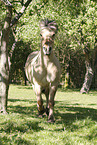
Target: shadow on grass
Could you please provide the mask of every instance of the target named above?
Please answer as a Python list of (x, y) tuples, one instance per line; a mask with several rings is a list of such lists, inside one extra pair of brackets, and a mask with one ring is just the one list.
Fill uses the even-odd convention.
[[(8, 133), (7, 134), (11, 133), (15, 134), (17, 132), (16, 136), (14, 136), (12, 137), (15, 138), (16, 145), (20, 143), (26, 145), (30, 145), (33, 143), (28, 140), (26, 140), (20, 136), (19, 138), (18, 133), (19, 131), (22, 135), (22, 133), (26, 133), (31, 131), (31, 134), (35, 133), (33, 132), (38, 132), (41, 130), (45, 130), (45, 128), (40, 126), (40, 122), (45, 122), (43, 123), (47, 125), (47, 123), (42, 119), (37, 121), (36, 119), (31, 119), (31, 117), (34, 118), (38, 117), (37, 116), (37, 101), (33, 101), (24, 99), (25, 100), (17, 99), (9, 99), (9, 101), (14, 103), (14, 102), (18, 101), (22, 102), (20, 101), (26, 102), (31, 104), (32, 101), (32, 105), (30, 106), (24, 106), (24, 103), (23, 106), (19, 105), (13, 106), (9, 105), (9, 111), (12, 113), (16, 113), (20, 115), (17, 115), (17, 121), (19, 116), (24, 119), (22, 120), (20, 120), (19, 123), (11, 119), (3, 122), (0, 126), (2, 126), (0, 130), (0, 134), (2, 132)], [(56, 121), (55, 124), (56, 126), (60, 126), (60, 123), (62, 127), (57, 128), (57, 127), (52, 131), (56, 132), (56, 131), (60, 132), (64, 131), (64, 125), (67, 131), (68, 130), (70, 132), (78, 131), (85, 128), (85, 125), (88, 129), (90, 126), (90, 129), (93, 124), (91, 124), (97, 121), (97, 109), (90, 108), (80, 107), (81, 104), (75, 103), (77, 104), (72, 104), (72, 107), (71, 104), (64, 104), (64, 101), (56, 101), (56, 103), (54, 113)], [(89, 140), (90, 140), (97, 137), (97, 131), (93, 130), (91, 130), (91, 134), (89, 134), (83, 138), (87, 138)], [(3, 139), (6, 143), (8, 141), (11, 142), (11, 138), (9, 141), (9, 138), (6, 137), (8, 136), (4, 136)], [(86, 124), (82, 124), (82, 125), (80, 124), (84, 122), (83, 120), (87, 121)], [(37, 143), (37, 136), (35, 139), (36, 145)], [(97, 105), (96, 103), (94, 104), (90, 104), (93, 105)], [(2, 143), (2, 139), (0, 138), (1, 143)], [(25, 119), (25, 118), (29, 118), (30, 119)], [(87, 119), (88, 118), (90, 119)], [(75, 123), (76, 122), (78, 123)], [(97, 127), (96, 128), (97, 130)]]
[(14, 113), (18, 113), (24, 115), (29, 115), (33, 116), (34, 115), (35, 116), (36, 105), (34, 105), (30, 107), (26, 106), (28, 107), (23, 107), (19, 105), (15, 106), (9, 106), (9, 112)]
[(18, 99), (9, 99), (7, 100), (11, 102), (15, 103), (13, 102), (18, 102), (22, 101), (23, 102), (36, 103), (36, 101), (34, 101), (31, 99), (24, 99), (26, 100)]
[(75, 89), (71, 88), (73, 89), (69, 88), (58, 88), (58, 91), (63, 92), (80, 92), (80, 89)]
[[(5, 121), (1, 121), (0, 124), (0, 145), (7, 144), (7, 143), (11, 145), (14, 144), (21, 145), (19, 144), (28, 145), (37, 144), (37, 136), (34, 135), (35, 132), (39, 132), (40, 130), (44, 130), (44, 128), (39, 125), (40, 122), (35, 119), (36, 120), (32, 119), (36, 116), (36, 113), (34, 111), (34, 104), (33, 107), (28, 107), (14, 106), (10, 106), (11, 112), (16, 114), (10, 114), (5, 117), (7, 118), (3, 120)], [(27, 140), (27, 134), (31, 134), (33, 136), (33, 140), (29, 139), (29, 135)], [(26, 134), (26, 138), (21, 136), (24, 134)]]
[(31, 130), (33, 134), (35, 130), (35, 132), (37, 132), (41, 130), (43, 130), (43, 128), (38, 125), (40, 123), (38, 121), (24, 120), (26, 119), (22, 120), (17, 120), (16, 117), (14, 121), (14, 119), (10, 119), (6, 121), (5, 121), (2, 123), (0, 123), (1, 128), (0, 129), (0, 133), (4, 132), (9, 133), (13, 133), (11, 132), (15, 133), (18, 132), (21, 133), (19, 132), (24, 133)]
[[(56, 103), (54, 113), (56, 121), (56, 124), (60, 124), (63, 123), (70, 126), (75, 120), (79, 120), (86, 119), (88, 117), (92, 119), (93, 121), (97, 121), (97, 109), (89, 108), (82, 107), (78, 106), (82, 104), (75, 103), (77, 104), (72, 104), (72, 107), (71, 104), (64, 104), (64, 102), (60, 101), (56, 101)], [(37, 101), (33, 101), (28, 99), (21, 100), (23, 99), (9, 99), (9, 101), (14, 103), (14, 102), (18, 101), (19, 102), (26, 102), (33, 105), (29, 106), (25, 106), (23, 105), (24, 106), (19, 105), (13, 106), (9, 105), (8, 108), (9, 108), (9, 112), (14, 113), (18, 113), (22, 115), (30, 116), (34, 118), (35, 117), (36, 119), (38, 111), (37, 110)], [(96, 103), (94, 104), (88, 104), (92, 106), (97, 105)], [(57, 108), (56, 106), (57, 104)]]
[[(44, 128), (39, 126), (39, 122), (37, 121), (32, 120), (27, 118), (25, 119), (24, 120), (21, 116), (17, 116), (16, 114), (15, 118), (13, 115), (13, 119), (11, 115), (11, 118), (6, 119), (6, 122), (4, 119), (4, 122), (0, 123), (0, 145), (8, 144), (13, 145), (13, 144), (20, 145), (20, 144), (23, 145), (28, 145), (37, 144), (37, 136), (34, 135), (35, 132), (39, 132), (39, 131), (44, 129)], [(29, 135), (27, 140), (27, 133), (32, 135), (33, 137), (33, 141), (30, 139), (29, 141)], [(26, 138), (22, 136), (24, 134), (26, 134)]]
[[(17, 145), (32, 145), (32, 142), (28, 140), (27, 140), (24, 138), (23, 138), (17, 134), (13, 135), (12, 135), (10, 139), (8, 136), (5, 136), (1, 137), (0, 135), (0, 145), (8, 145), (6, 144), (10, 145), (8, 144), (12, 145), (14, 144)], [(37, 140), (35, 138), (33, 144), (34, 145), (35, 144), (36, 145), (37, 144)]]
[[(7, 118), (3, 120), (5, 121), (1, 121), (0, 124), (0, 145), (7, 144), (7, 143), (11, 145), (15, 144), (18, 145), (32, 145), (37, 144), (38, 137), (34, 135), (35, 132), (39, 132), (40, 130), (44, 130), (44, 128), (40, 126), (40, 121), (34, 120), (34, 118), (38, 117), (36, 113), (37, 109), (37, 105), (34, 105), (30, 107), (23, 107), (18, 105), (16, 106), (9, 106), (9, 110), (10, 114), (5, 117)], [(30, 138), (29, 140), (29, 134), (31, 135), (32, 139)], [(26, 134), (26, 139), (25, 137)]]
[[(54, 113), (55, 115), (55, 119), (56, 117), (57, 123), (65, 122), (64, 123), (68, 124), (72, 122), (77, 119), (80, 120), (80, 119), (84, 119), (88, 117), (90, 117), (92, 120), (97, 121), (97, 109), (90, 108), (80, 107), (79, 108), (78, 105), (81, 105), (79, 104), (74, 104), (73, 103), (71, 107), (70, 105), (72, 104), (64, 104), (66, 105), (63, 106), (61, 101), (57, 101), (59, 102), (56, 101), (57, 106), (59, 107), (55, 107)], [(35, 104), (35, 105), (24, 107), (19, 105), (15, 106), (8, 106), (9, 110), (12, 112), (21, 114), (26, 115), (31, 115), (32, 117), (36, 117), (38, 112), (37, 111), (37, 101), (29, 101), (28, 99), (28, 101), (31, 105), (31, 102)], [(9, 101), (14, 102), (18, 101), (22, 101), (27, 102), (27, 100), (11, 99), (9, 99)], [(78, 106), (77, 107), (74, 107), (72, 106), (75, 105), (74, 106), (76, 105)], [(97, 105), (97, 104), (91, 104), (93, 107), (93, 105)], [(57, 120), (57, 119), (61, 117), (61, 119)]]
[(31, 86), (18, 86), (18, 89), (29, 89), (33, 90), (33, 87)]
[[(56, 106), (54, 112), (56, 120), (57, 120), (58, 119), (57, 124), (58, 123), (59, 123), (63, 122), (69, 124), (70, 121), (70, 123), (77, 119), (79, 120), (80, 119), (86, 119), (84, 118), (90, 117), (92, 120), (97, 121), (97, 109), (89, 108), (82, 107), (78, 107), (80, 105), (82, 105), (77, 103), (76, 104), (72, 104), (72, 105), (71, 107), (71, 104), (65, 104), (61, 101), (56, 101), (57, 107)], [(24, 107), (20, 105), (13, 106), (9, 105), (8, 107), (9, 111), (11, 111), (13, 113), (17, 113), (25, 115), (30, 115), (34, 117), (38, 116), (36, 115), (37, 111), (37, 101), (28, 100), (24, 99), (26, 100), (16, 99), (9, 99), (9, 101), (14, 103), (14, 102), (18, 101), (21, 102), (19, 101), (28, 102), (30, 105), (32, 102), (32, 106), (28, 106), (26, 108), (26, 106)], [(97, 104), (88, 104), (93, 106), (96, 105), (97, 105)], [(78, 106), (76, 107), (72, 107), (74, 106), (76, 106), (76, 105)], [(59, 119), (57, 118), (60, 118), (61, 116), (61, 119)]]
[[(56, 124), (61, 124), (61, 123), (65, 124), (65, 125), (70, 127), (73, 123), (74, 122), (77, 120), (78, 120), (82, 121), (81, 120), (89, 118), (93, 121), (97, 121), (97, 109), (90, 108), (80, 107), (77, 105), (81, 105), (80, 104), (76, 104), (72, 104), (72, 107), (71, 104), (65, 104), (64, 108), (63, 105), (58, 106), (58, 108), (56, 108), (55, 112)], [(58, 103), (56, 100), (56, 104), (61, 104), (63, 103), (59, 101)], [(73, 105), (75, 106), (76, 105), (78, 106), (77, 107), (73, 107)], [(97, 104), (91, 104), (93, 105), (97, 105)]]
[(2, 136), (4, 137), (0, 136), (0, 145), (4, 145), (4, 141), (6, 143), (10, 142), (10, 139), (6, 136)]

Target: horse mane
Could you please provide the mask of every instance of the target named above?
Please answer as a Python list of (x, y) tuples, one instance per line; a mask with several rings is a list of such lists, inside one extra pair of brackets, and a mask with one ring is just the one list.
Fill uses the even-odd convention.
[(56, 34), (58, 30), (58, 25), (57, 24), (54, 20), (50, 20), (46, 19), (45, 20), (41, 20), (40, 25), (41, 32), (43, 29), (48, 29), (54, 31)]

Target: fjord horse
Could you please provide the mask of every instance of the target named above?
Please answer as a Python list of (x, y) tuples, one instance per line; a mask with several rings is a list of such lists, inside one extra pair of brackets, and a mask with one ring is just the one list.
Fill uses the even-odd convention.
[[(33, 88), (37, 97), (37, 104), (39, 115), (42, 115), (45, 111), (48, 116), (48, 122), (53, 122), (55, 121), (53, 113), (54, 107), (54, 102), (55, 94), (57, 90), (60, 78), (60, 64), (54, 53), (53, 49), (54, 39), (58, 28), (56, 22), (54, 21), (49, 21), (47, 18), (44, 22), (43, 19), (40, 24), (41, 34), (41, 47), (39, 52), (37, 51), (30, 54), (27, 59), (25, 66), (25, 72), (28, 79), (32, 84), (33, 86)], [(46, 107), (44, 110), (42, 95), (42, 93), (44, 93), (46, 97)]]

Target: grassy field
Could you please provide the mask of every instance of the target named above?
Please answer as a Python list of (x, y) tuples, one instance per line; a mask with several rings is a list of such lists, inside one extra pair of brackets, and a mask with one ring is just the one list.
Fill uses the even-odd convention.
[[(9, 91), (8, 111), (9, 115), (0, 115), (0, 145), (97, 145), (97, 91), (92, 91), (88, 94), (81, 94), (77, 91), (69, 90), (64, 91), (60, 90), (59, 89), (56, 95), (55, 107), (54, 111), (56, 122), (54, 123), (55, 124), (47, 123), (47, 117), (42, 118), (38, 118), (37, 113), (36, 97), (31, 87), (19, 86), (11, 85)], [(45, 98), (43, 95), (44, 101), (44, 106), (45, 104)]]

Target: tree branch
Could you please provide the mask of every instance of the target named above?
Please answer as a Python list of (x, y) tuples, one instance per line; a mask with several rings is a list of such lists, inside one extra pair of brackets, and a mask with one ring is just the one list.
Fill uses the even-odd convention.
[(12, 4), (7, 0), (0, 0), (7, 6), (12, 6)]
[(12, 4), (7, 0), (2, 0), (2, 2), (6, 5), (4, 6), (11, 7), (12, 7), (13, 12), (17, 14), (19, 13), (14, 9), (14, 8)]
[(17, 14), (16, 15), (13, 19), (10, 25), (11, 27), (18, 22), (19, 19), (23, 14), (29, 5), (32, 0), (27, 0), (27, 1), (23, 6), (19, 13)]

